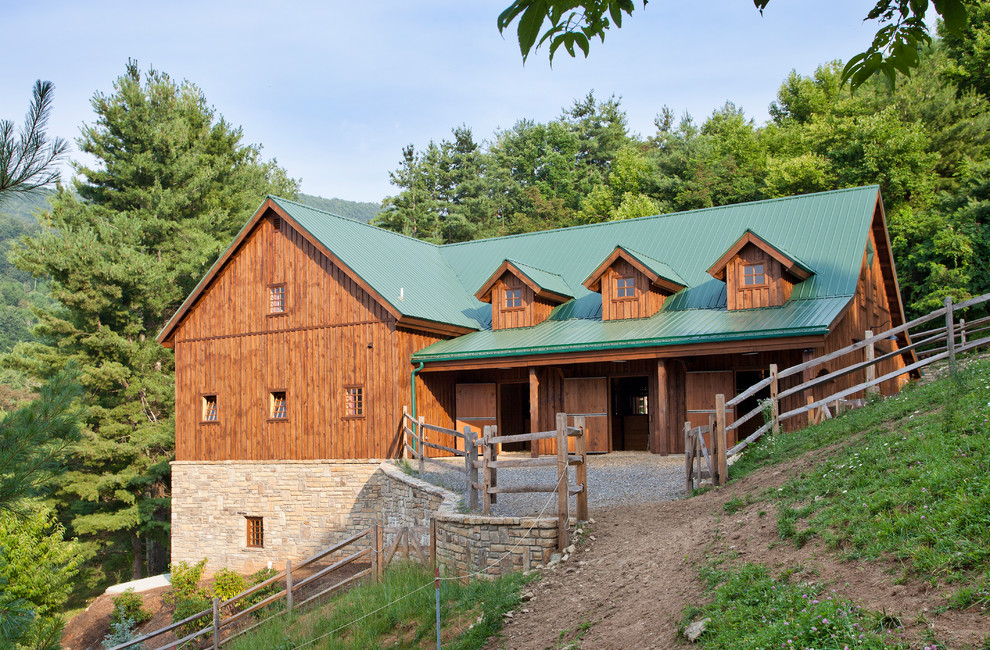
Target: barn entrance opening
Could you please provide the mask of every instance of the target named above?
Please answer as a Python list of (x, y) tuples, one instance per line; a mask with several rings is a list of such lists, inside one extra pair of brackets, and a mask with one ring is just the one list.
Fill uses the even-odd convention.
[[(530, 423), (530, 399), (528, 383), (504, 383), (499, 385), (498, 416), (498, 435), (514, 435), (531, 432)], [(502, 451), (531, 451), (531, 441), (514, 443), (506, 443), (502, 445)]]
[[(736, 372), (736, 394), (739, 394), (765, 378), (767, 371), (757, 370), (741, 370)], [(759, 402), (770, 397), (770, 389), (767, 387), (743, 401), (735, 407), (735, 413), (746, 414), (756, 408)], [(740, 426), (738, 430), (733, 432), (729, 444), (733, 444), (751, 434), (764, 424), (763, 418), (756, 416)]]
[(611, 379), (611, 450), (638, 451), (649, 451), (649, 422), (648, 377), (621, 377)]

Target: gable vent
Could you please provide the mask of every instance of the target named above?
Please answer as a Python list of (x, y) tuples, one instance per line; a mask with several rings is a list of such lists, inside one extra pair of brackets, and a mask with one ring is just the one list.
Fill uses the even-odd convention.
[(273, 228), (276, 232), (280, 230), (281, 222), (281, 218), (279, 217), (273, 217), (272, 220), (272, 224)]

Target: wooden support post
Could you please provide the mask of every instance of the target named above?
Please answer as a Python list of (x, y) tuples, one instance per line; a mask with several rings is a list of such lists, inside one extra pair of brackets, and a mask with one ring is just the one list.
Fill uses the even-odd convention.
[(482, 512), (486, 515), (490, 514), (492, 501), (490, 491), (492, 484), (491, 452), (492, 446), (490, 440), (492, 436), (490, 426), (483, 427), (483, 445), (482, 452), (483, 466), (482, 471), (483, 477), (482, 488)]
[(567, 464), (568, 446), (566, 431), (566, 413), (556, 413), (556, 439), (558, 466), (558, 478), (556, 489), (558, 496), (558, 550), (563, 551), (569, 544), (569, 491), (568, 468)]
[(813, 395), (806, 395), (806, 403), (808, 406), (807, 414), (808, 426), (812, 426), (819, 423), (815, 415), (815, 409), (809, 407), (816, 401)]
[(953, 302), (951, 296), (946, 296), (945, 300), (946, 337), (950, 375), (956, 375), (955, 336), (954, 325)]
[(724, 394), (716, 394), (716, 427), (712, 437), (715, 450), (715, 458), (717, 477), (713, 482), (714, 485), (723, 485), (727, 484), (728, 475), (727, 466), (727, 452), (726, 415), (725, 398)]
[(430, 567), (436, 570), (437, 566), (437, 523), (435, 517), (431, 517), (430, 522)]
[(772, 426), (771, 430), (772, 434), (778, 434), (780, 431), (780, 422), (779, 418), (780, 408), (778, 396), (779, 392), (778, 369), (776, 364), (770, 364), (769, 370), (771, 379), (770, 390), (770, 398), (772, 401), (771, 410)]
[(403, 445), (402, 454), (402, 458), (407, 460), (410, 459), (410, 454), (407, 445), (412, 446), (412, 441), (409, 436), (405, 431), (408, 425), (410, 425), (409, 418), (408, 407), (404, 405), (403, 406), (402, 410), (403, 416), (401, 420)]
[(576, 438), (576, 455), (580, 458), (580, 462), (576, 467), (576, 482), (583, 488), (577, 495), (577, 519), (580, 521), (588, 521), (588, 485), (587, 462), (587, 433), (585, 417), (580, 416), (575, 418), (575, 426), (581, 430), (581, 435)]
[(292, 592), (293, 588), (293, 579), (291, 571), (291, 561), (287, 559), (285, 565), (286, 587), (286, 596), (287, 612), (289, 616), (291, 616), (293, 607), (293, 596)]
[[(493, 462), (498, 460), (499, 444), (497, 443), (492, 445), (491, 454), (490, 458)], [(493, 467), (491, 471), (491, 476), (492, 486), (497, 488), (498, 482), (498, 469)], [(498, 437), (498, 430), (497, 425), (489, 425), (491, 429), (491, 433), (492, 437)], [(491, 501), (493, 504), (497, 504), (498, 500), (498, 495), (497, 492), (492, 494)]]
[[(539, 394), (539, 382), (536, 368), (531, 367), (528, 369), (529, 379), (530, 423), (530, 429), (529, 433), (535, 433), (539, 431), (539, 415), (540, 411)], [(530, 446), (531, 457), (535, 458), (540, 455), (540, 445), (542, 441), (531, 441)]]
[(403, 542), (403, 553), (404, 559), (409, 560), (410, 558), (410, 542), (409, 538), (410, 534), (410, 531), (408, 527), (404, 527), (402, 530)]
[(959, 325), (960, 339), (960, 343), (963, 347), (967, 344), (966, 323), (965, 319), (960, 318)]
[(217, 596), (212, 599), (212, 609), (213, 619), (212, 626), (213, 650), (219, 650), (220, 644), (220, 611), (219, 604), (220, 600)]
[[(865, 370), (865, 381), (870, 382), (875, 380), (877, 376), (876, 365), (868, 365)], [(867, 363), (875, 361), (875, 346), (873, 342), (867, 344), (865, 351)], [(880, 390), (879, 384), (872, 386), (868, 386), (866, 390), (867, 396), (875, 394), (879, 394)], [(865, 339), (871, 338), (875, 334), (870, 330), (866, 330), (864, 334)]]
[(418, 438), (418, 455), (419, 459), (418, 468), (418, 472), (422, 475), (425, 471), (425, 460), (424, 462), (425, 446), (423, 443), (425, 436), (423, 426), (425, 422), (425, 416), (420, 416), (418, 420), (417, 432)]
[[(370, 541), (371, 543), (371, 565), (372, 579), (376, 582), (380, 581), (381, 547), (379, 535), (380, 535), (381, 527), (377, 521), (373, 521), (371, 525)], [(288, 577), (288, 566), (286, 573)]]
[(478, 492), (474, 486), (478, 483), (478, 471), (475, 465), (478, 456), (475, 441), (476, 437), (473, 429), (468, 426), (464, 426), (464, 439), (466, 454), (465, 458), (466, 470), (466, 478), (467, 492), (469, 496), (469, 509), (473, 512), (477, 510), (479, 505)]
[(686, 494), (690, 494), (694, 488), (693, 481), (693, 437), (691, 434), (691, 427), (689, 422), (684, 422), (684, 429), (685, 468), (686, 476)]

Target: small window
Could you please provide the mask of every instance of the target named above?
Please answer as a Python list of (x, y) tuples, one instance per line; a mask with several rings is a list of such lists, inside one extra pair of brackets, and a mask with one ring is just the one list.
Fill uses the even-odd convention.
[(766, 278), (763, 264), (744, 265), (744, 286), (757, 286), (766, 284)]
[(620, 277), (616, 279), (616, 298), (635, 297), (635, 279), (632, 277)]
[(288, 418), (287, 410), (286, 391), (272, 391), (270, 394), (270, 419), (275, 420), (287, 420)]
[(201, 421), (204, 423), (215, 423), (219, 421), (218, 414), (218, 408), (217, 395), (213, 394), (204, 394), (202, 397), (202, 408)]
[(264, 540), (263, 517), (246, 517), (247, 531), (247, 546), (254, 548), (262, 548), (264, 545)]
[(522, 300), (521, 289), (505, 289), (505, 307), (510, 309), (513, 308), (518, 308), (522, 307)]
[(269, 285), (269, 302), (270, 308), (269, 313), (275, 315), (286, 313), (286, 284)]
[(345, 388), (345, 417), (364, 417), (363, 400), (363, 387), (359, 386), (349, 386)]

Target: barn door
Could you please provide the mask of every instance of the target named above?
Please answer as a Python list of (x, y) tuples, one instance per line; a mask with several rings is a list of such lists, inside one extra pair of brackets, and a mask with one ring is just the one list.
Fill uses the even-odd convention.
[[(463, 432), (465, 426), (469, 426), (479, 438), (483, 435), (483, 426), (497, 425), (496, 396), (496, 383), (480, 383), (478, 384), (457, 384), (455, 410), (457, 432)], [(463, 449), (463, 439), (457, 436), (456, 441), (458, 449)]]
[(568, 416), (585, 415), (588, 439), (586, 448), (590, 452), (610, 452), (609, 446), (608, 423), (608, 391), (607, 379), (603, 377), (591, 378), (565, 378), (564, 383), (564, 408)]
[[(734, 370), (722, 371), (686, 372), (686, 403), (687, 417), (692, 427), (709, 425), (709, 418), (714, 423), (715, 409), (715, 396), (722, 393), (728, 402), (735, 394), (735, 387)], [(726, 425), (731, 424), (734, 420), (734, 413), (731, 409), (727, 409), (726, 416)], [(706, 434), (705, 439), (708, 448), (712, 449), (711, 436)], [(683, 435), (679, 446), (683, 447)]]

